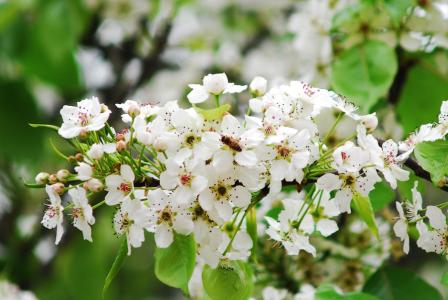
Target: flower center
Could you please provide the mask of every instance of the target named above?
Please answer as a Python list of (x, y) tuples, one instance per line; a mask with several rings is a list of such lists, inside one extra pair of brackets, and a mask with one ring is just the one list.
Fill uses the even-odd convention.
[(121, 191), (125, 193), (129, 193), (131, 190), (131, 185), (128, 183), (124, 183), (124, 182), (120, 184), (119, 189)]
[(189, 185), (191, 182), (192, 178), (191, 174), (184, 174), (180, 176), (180, 180), (181, 184), (185, 186), (185, 185)]
[(89, 122), (89, 118), (87, 113), (81, 112), (78, 115), (79, 123), (83, 126), (87, 126)]
[(286, 158), (290, 156), (291, 150), (287, 147), (283, 145), (280, 145), (276, 146), (276, 149), (278, 153), (282, 158)]

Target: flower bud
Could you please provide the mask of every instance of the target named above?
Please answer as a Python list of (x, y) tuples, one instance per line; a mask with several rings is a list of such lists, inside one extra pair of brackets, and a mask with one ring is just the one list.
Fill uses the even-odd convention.
[(122, 133), (117, 133), (116, 135), (116, 139), (117, 143), (119, 141), (124, 141), (125, 139), (125, 135)]
[(102, 158), (104, 154), (103, 146), (100, 144), (93, 144), (89, 150), (88, 149), (87, 154), (91, 159), (98, 160)]
[(45, 172), (41, 172), (37, 174), (35, 178), (35, 182), (38, 184), (44, 184), (48, 183), (49, 178), (50, 174)]
[(378, 124), (378, 120), (376, 116), (376, 113), (372, 113), (364, 116), (361, 116), (361, 124), (366, 128), (367, 132), (373, 132), (376, 128)]
[(80, 162), (83, 161), (84, 158), (82, 154), (81, 153), (77, 153), (75, 156), (76, 161)]
[(140, 108), (138, 104), (131, 104), (128, 109), (128, 114), (133, 118), (134, 118), (140, 114)]
[(81, 130), (79, 134), (79, 138), (81, 139), (85, 139), (88, 138), (89, 132), (85, 129), (84, 128), (82, 129)]
[(116, 148), (118, 152), (120, 152), (126, 149), (127, 145), (127, 143), (125, 141), (121, 140), (117, 142)]
[(64, 184), (60, 183), (56, 183), (52, 185), (52, 187), (56, 193), (58, 193), (60, 195), (64, 193), (65, 188)]
[(89, 180), (85, 182), (84, 182), (83, 186), (85, 189), (95, 193), (98, 192), (99, 192), (104, 189), (103, 183), (99, 180), (95, 178), (93, 178)]
[(56, 174), (51, 174), (48, 179), (48, 182), (51, 184), (53, 184), (58, 182), (58, 179)]
[(250, 84), (249, 88), (251, 93), (256, 97), (262, 96), (266, 93), (267, 85), (267, 81), (265, 78), (258, 76), (254, 78)]
[(69, 171), (65, 169), (63, 169), (59, 170), (56, 174), (57, 180), (61, 182), (64, 182), (66, 179), (70, 174), (70, 172)]
[(217, 74), (210, 74), (206, 75), (203, 79), (203, 85), (206, 90), (210, 93), (217, 95), (222, 93), (227, 86), (228, 85), (228, 81), (227, 77), (225, 73), (221, 73)]
[(77, 163), (75, 162), (77, 161), (75, 156), (71, 155), (67, 158), (69, 162), (69, 163), (73, 164)]
[(153, 146), (154, 147), (156, 151), (165, 151), (167, 149), (168, 145), (165, 139), (160, 137), (154, 141)]

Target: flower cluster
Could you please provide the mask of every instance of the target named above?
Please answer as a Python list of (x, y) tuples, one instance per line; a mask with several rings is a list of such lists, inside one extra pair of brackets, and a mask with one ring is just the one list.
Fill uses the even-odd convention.
[[(248, 87), (229, 83), (227, 76), (222, 73), (205, 75), (202, 85), (192, 84), (187, 98), (193, 107), (183, 109), (175, 100), (160, 106), (150, 103), (144, 104), (131, 100), (116, 105), (122, 112), (121, 118), (127, 127), (118, 131), (107, 122), (112, 112), (96, 98), (84, 99), (75, 106), (64, 106), (61, 111), (63, 123), (57, 132), (75, 148), (75, 154), (66, 158), (73, 164), (73, 171), (61, 170), (54, 174), (41, 173), (36, 176), (37, 187), (44, 187), (50, 200), (42, 221), (43, 225), (50, 229), (56, 228), (56, 243), (60, 242), (64, 229), (64, 215), (70, 215), (74, 226), (82, 231), (84, 239), (92, 241), (91, 227), (95, 222), (94, 211), (101, 206), (116, 207), (113, 225), (116, 234), (126, 238), (129, 255), (133, 247), (140, 247), (145, 239), (145, 231), (153, 232), (157, 248), (169, 248), (178, 234), (194, 236), (198, 265), (214, 268), (226, 261), (245, 261), (253, 255), (258, 235), (249, 229), (258, 222), (259, 234), (284, 247), (288, 255), (297, 256), (304, 252), (316, 256), (320, 247), (313, 243), (312, 237), (327, 238), (339, 230), (340, 215), (357, 209), (364, 220), (368, 219), (362, 207), (370, 207), (368, 195), (383, 178), (395, 190), (398, 181), (408, 181), (410, 172), (402, 166), (418, 142), (444, 138), (448, 131), (448, 102), (443, 102), (438, 124), (423, 126), (405, 141), (398, 144), (392, 140), (380, 141), (371, 134), (379, 124), (375, 114), (360, 115), (355, 106), (336, 93), (296, 81), (268, 89), (265, 78), (257, 77), (249, 85), (250, 102), (247, 114), (241, 120), (230, 113), (230, 104), (221, 104), (233, 94), (243, 92)], [(396, 204), (400, 217), (393, 229), (404, 242), (406, 253), (410, 249), (407, 228), (410, 218), (416, 223), (421, 236), (416, 244), (427, 251), (446, 253), (446, 237), (448, 230), (444, 215), (439, 208), (430, 205), (423, 211), (419, 193), (414, 189), (414, 204)], [(271, 203), (286, 189), (298, 191), (295, 196), (282, 197), (279, 214), (266, 214), (265, 203)], [(349, 122), (348, 134), (334, 138), (334, 133), (342, 122)], [(214, 97), (216, 108), (208, 109), (196, 105)], [(328, 115), (334, 116), (332, 126), (320, 126), (319, 120)], [(373, 222), (365, 221), (378, 234), (372, 211)]]

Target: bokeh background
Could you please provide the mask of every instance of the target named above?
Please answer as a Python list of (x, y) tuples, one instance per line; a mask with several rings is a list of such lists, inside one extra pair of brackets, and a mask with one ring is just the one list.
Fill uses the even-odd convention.
[[(114, 235), (110, 221), (114, 211), (102, 209), (93, 233), (94, 244), (87, 242), (73, 229), (68, 230), (60, 246), (54, 247), (54, 234), (40, 226), (45, 196), (40, 190), (25, 189), (23, 181), (32, 181), (37, 172), (57, 170), (68, 166), (52, 150), (51, 141), (63, 150), (66, 146), (52, 130), (30, 128), (27, 123), (60, 123), (59, 109), (65, 104), (72, 104), (85, 97), (95, 95), (110, 107), (127, 99), (137, 99), (143, 102), (164, 102), (177, 99), (182, 102), (188, 90), (187, 83), (198, 83), (206, 73), (226, 72), (233, 83), (247, 83), (256, 75), (264, 76), (272, 83), (300, 78), (322, 88), (332, 88), (332, 65), (342, 50), (335, 47), (331, 29), (333, 17), (342, 6), (359, 1), (336, 1), (248, 0), (242, 1), (218, 0), (0, 0), (0, 276), (37, 295), (38, 299), (100, 299), (103, 282), (117, 252), (119, 241)], [(397, 95), (396, 89), (361, 108), (366, 111), (379, 111), (381, 135), (399, 140), (420, 124), (436, 120), (441, 101), (448, 98), (448, 53), (442, 36), (438, 44), (431, 41), (411, 55), (403, 55), (403, 46), (395, 45), (399, 68), (392, 86), (401, 85)], [(107, 299), (170, 299), (183, 298), (179, 293), (162, 285), (153, 274), (153, 246), (150, 238), (142, 248), (135, 249), (107, 293)], [(440, 274), (448, 270), (447, 262), (437, 256), (426, 255), (416, 250), (396, 263), (421, 274), (447, 297), (447, 293), (439, 283)], [(424, 198), (428, 202), (447, 201), (446, 195), (430, 184), (424, 183)], [(330, 14), (309, 16), (313, 5), (331, 6)], [(398, 195), (384, 187), (376, 197), (392, 199)], [(370, 86), (362, 83), (354, 70), (353, 85), (360, 85), (368, 94)], [(448, 23), (438, 25), (447, 40)], [(111, 118), (117, 122), (120, 116), (116, 112)], [(241, 106), (248, 100), (242, 97)]]

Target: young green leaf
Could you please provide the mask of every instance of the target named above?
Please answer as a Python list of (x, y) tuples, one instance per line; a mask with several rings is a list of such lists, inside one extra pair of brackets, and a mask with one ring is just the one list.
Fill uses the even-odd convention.
[(361, 111), (366, 112), (383, 96), (387, 93), (392, 83), (398, 67), (396, 54), (392, 48), (383, 42), (371, 40), (361, 44), (357, 45), (343, 52), (335, 58), (332, 67), (332, 71), (331, 78), (334, 89), (345, 96), (351, 101), (360, 107)]
[(378, 227), (377, 226), (376, 222), (373, 208), (371, 203), (368, 197), (364, 197), (358, 193), (356, 193), (353, 197), (352, 204), (353, 208), (370, 229), (377, 239), (379, 239)]
[(195, 107), (195, 110), (206, 119), (209, 120), (217, 120), (221, 119), (224, 115), (226, 113), (230, 110), (231, 107), (230, 104), (225, 104), (213, 109), (205, 109), (197, 107)]
[(441, 278), (441, 283), (446, 286), (448, 287), (448, 271), (444, 273)]
[(191, 234), (187, 236), (179, 234), (175, 234), (173, 243), (167, 248), (156, 248), (155, 253), (155, 275), (160, 281), (169, 286), (182, 289), (186, 294), (188, 291), (188, 283), (192, 275), (194, 269), (196, 258), (196, 251), (194, 238)]
[(206, 292), (209, 297), (214, 300), (242, 300), (250, 298), (253, 288), (253, 273), (251, 267), (247, 263), (240, 261), (229, 261), (219, 265), (217, 268), (213, 269), (207, 265), (204, 268), (202, 275), (202, 281)]
[(410, 300), (419, 300), (423, 299), (442, 300), (440, 293), (436, 289), (420, 278), (415, 273), (394, 267), (388, 266), (382, 268), (372, 275), (364, 286), (363, 291), (364, 292), (377, 296), (380, 300), (399, 300), (403, 299)]
[(364, 293), (359, 292), (355, 292), (346, 294), (343, 295), (337, 292), (332, 286), (328, 285), (320, 285), (315, 294), (315, 300), (379, 300), (378, 298), (372, 295)]
[(122, 238), (122, 242), (116, 257), (109, 272), (108, 273), (104, 283), (102, 294), (103, 298), (104, 298), (108, 288), (115, 277), (118, 273), (122, 266), (127, 255), (128, 248), (126, 238)]
[(372, 205), (372, 207), (374, 211), (378, 211), (386, 207), (394, 200), (395, 196), (395, 191), (385, 182), (380, 182), (375, 184), (375, 188), (369, 193), (369, 198)]
[(432, 181), (436, 184), (440, 181), (444, 179), (445, 176), (448, 176), (448, 141), (440, 140), (432, 142), (424, 142), (417, 145), (414, 152), (417, 160), (421, 167), (430, 173)]

